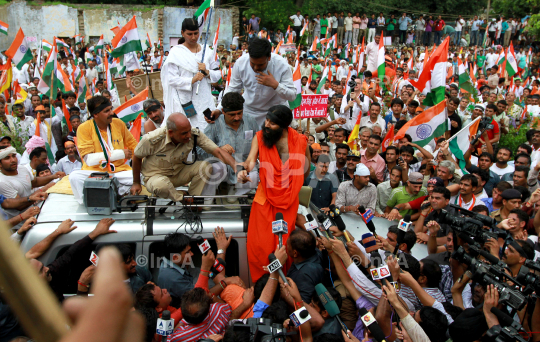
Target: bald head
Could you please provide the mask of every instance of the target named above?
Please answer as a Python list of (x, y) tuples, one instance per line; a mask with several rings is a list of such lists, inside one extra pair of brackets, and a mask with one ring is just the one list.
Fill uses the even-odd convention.
[(170, 138), (173, 142), (177, 144), (181, 143), (185, 144), (188, 143), (191, 138), (191, 123), (185, 115), (181, 113), (172, 113), (167, 119), (166, 125), (168, 134)]

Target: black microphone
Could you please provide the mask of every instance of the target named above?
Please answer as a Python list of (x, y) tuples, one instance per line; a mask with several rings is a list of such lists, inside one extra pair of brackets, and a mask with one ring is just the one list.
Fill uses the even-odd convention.
[[(313, 222), (314, 220), (313, 216), (309, 213), (306, 216), (306, 220), (309, 222)], [(317, 237), (321, 237), (319, 230), (319, 228), (315, 228), (312, 230), (314, 230), (317, 236)]]
[(213, 279), (220, 273), (224, 270), (226, 266), (226, 262), (222, 259), (221, 258), (217, 258), (214, 263), (212, 267), (210, 269), (210, 278)]
[(382, 330), (373, 316), (367, 309), (363, 307), (359, 309), (359, 313), (362, 318), (362, 321), (366, 327), (370, 332), (372, 334), (373, 338), (379, 342), (386, 342), (385, 335)]
[(275, 253), (270, 253), (268, 257), (269, 261), (270, 259), (271, 265), (274, 261), (278, 261), (279, 265), (280, 264), (278, 268), (271, 270), (269, 268), (270, 273), (277, 271), (279, 275), (282, 279), (285, 284), (289, 285), (289, 284), (284, 274), (282, 269), (282, 265), (279, 262), (274, 254)]
[(279, 239), (279, 247), (281, 248), (283, 245), (283, 234), (287, 234), (288, 232), (288, 226), (287, 222), (283, 219), (283, 215), (281, 212), (277, 212), (275, 216), (275, 221), (272, 222), (272, 232), (273, 234), (277, 234)]
[[(370, 218), (365, 215), (366, 214), (366, 210), (364, 206), (360, 206), (358, 209), (361, 215), (362, 219), (371, 233), (373, 234), (373, 236), (377, 237), (377, 235), (374, 224)], [(370, 209), (369, 213), (371, 211)]]
[(324, 213), (320, 212), (317, 216), (317, 219), (319, 222), (323, 227), (326, 234), (329, 239), (332, 238), (333, 240), (333, 235), (329, 229), (329, 228), (332, 224), (331, 220), (329, 218), (328, 219)]
[(338, 208), (333, 204), (332, 203), (329, 207), (330, 211), (330, 215), (332, 219), (336, 224), (336, 225), (340, 231), (345, 231), (346, 229), (345, 223), (343, 221), (340, 215), (340, 212)]
[[(491, 311), (498, 319), (502, 327), (503, 326), (511, 326), (515, 323), (513, 322), (517, 323), (508, 315), (507, 314), (496, 307), (492, 307), (491, 310)], [(520, 328), (517, 329), (520, 330)]]
[(407, 231), (403, 229), (408, 229), (411, 223), (411, 215), (408, 214), (404, 216), (404, 218), (399, 222), (398, 229), (399, 227), (397, 238), (397, 242), (396, 246), (394, 250), (394, 256), (398, 256), (397, 255), (399, 249), (399, 246), (403, 243), (404, 237)]

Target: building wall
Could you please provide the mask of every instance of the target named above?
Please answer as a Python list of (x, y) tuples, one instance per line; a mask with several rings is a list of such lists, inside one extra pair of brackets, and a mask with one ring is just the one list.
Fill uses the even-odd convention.
[[(193, 15), (197, 8), (173, 7), (157, 7), (151, 10), (148, 6), (104, 5), (78, 5), (30, 6), (25, 1), (15, 0), (9, 4), (0, 7), (0, 19), (9, 25), (8, 36), (0, 34), (0, 52), (8, 49), (20, 26), (25, 34), (31, 41), (32, 48), (38, 48), (40, 40), (45, 39), (52, 43), (53, 37), (72, 37), (79, 33), (85, 36), (86, 43), (93, 37), (98, 37), (103, 33), (105, 42), (109, 44), (114, 35), (110, 29), (116, 26), (124, 26), (135, 14), (141, 42), (145, 42), (147, 32), (153, 42), (161, 38), (166, 51), (170, 49), (170, 40), (176, 43), (181, 34), (181, 26), (184, 19)], [(233, 27), (238, 27), (238, 9), (233, 7), (218, 9), (213, 13), (211, 22), (209, 42), (212, 42), (220, 17), (221, 19), (219, 39), (220, 43), (230, 44), (233, 36)], [(203, 30), (203, 35), (206, 31), (206, 24)]]

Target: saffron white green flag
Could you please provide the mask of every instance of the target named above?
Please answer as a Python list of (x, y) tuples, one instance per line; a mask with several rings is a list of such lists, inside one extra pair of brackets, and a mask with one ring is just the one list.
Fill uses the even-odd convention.
[(462, 170), (465, 170), (466, 161), (464, 157), (465, 152), (469, 149), (470, 145), (470, 137), (476, 135), (481, 117), (478, 117), (468, 125), (460, 130), (460, 131), (449, 139), (449, 148), (452, 153), (458, 161), (459, 165)]
[(143, 103), (148, 97), (148, 88), (147, 88), (141, 92), (120, 106), (113, 110), (117, 114), (118, 118), (127, 123), (127, 122), (132, 121), (136, 119), (140, 113), (144, 113), (143, 108)]
[(8, 29), (9, 25), (6, 23), (2, 21), (0, 21), (0, 33), (2, 33), (6, 35), (8, 35)]
[(394, 137), (394, 141), (401, 139), (407, 134), (411, 136), (413, 142), (422, 147), (426, 145), (434, 139), (443, 135), (447, 130), (447, 126), (446, 101), (441, 101), (441, 102), (425, 110), (404, 125)]
[(295, 70), (293, 74), (293, 82), (295, 86), (296, 90), (296, 97), (294, 101), (289, 101), (289, 105), (291, 109), (291, 110), (296, 108), (300, 106), (301, 105), (302, 97), (302, 89), (301, 78), (302, 78), (300, 70), (300, 66), (298, 65)]
[(20, 28), (16, 36), (8, 50), (5, 53), (6, 56), (12, 59), (12, 63), (18, 68), (16, 69), (22, 70), (22, 67), (29, 61), (31, 61), (33, 57), (32, 52), (21, 28)]
[(517, 73), (518, 69), (517, 62), (512, 42), (510, 42), (510, 46), (508, 48), (507, 59), (506, 66), (506, 70), (508, 74), (508, 77), (511, 77)]
[(136, 18), (134, 15), (133, 18), (123, 27), (120, 30), (114, 37), (111, 42), (113, 46), (112, 57), (119, 57), (131, 52), (135, 52), (142, 51), (141, 41), (140, 40), (137, 27)]

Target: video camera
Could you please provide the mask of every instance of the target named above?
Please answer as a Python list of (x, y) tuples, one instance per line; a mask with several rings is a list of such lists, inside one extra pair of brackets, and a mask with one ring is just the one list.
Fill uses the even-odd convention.
[[(450, 207), (454, 209), (456, 213), (454, 215), (443, 209), (442, 214), (439, 219), (439, 223), (448, 223), (454, 231), (464, 233), (472, 237), (477, 242), (481, 244), (485, 243), (489, 238), (498, 239), (500, 234), (488, 231), (483, 227), (485, 226), (489, 227), (493, 230), (498, 230), (496, 220), (490, 217), (473, 212), (462, 208), (454, 204), (450, 204)], [(503, 237), (505, 237), (507, 233), (503, 232)]]
[(356, 85), (356, 81), (355, 81), (357, 77), (356, 75), (352, 75), (350, 79), (347, 84), (349, 88), (354, 89), (354, 88)]
[(536, 271), (540, 271), (540, 263), (531, 260), (527, 260), (524, 265), (522, 265), (519, 272), (518, 271), (517, 280), (521, 283), (526, 287), (522, 290), (525, 295), (531, 295), (534, 291), (537, 295), (540, 294), (540, 276), (534, 273), (529, 272), (531, 268)]
[(232, 328), (236, 333), (243, 331), (249, 332), (250, 336), (250, 342), (286, 342), (286, 335), (289, 335), (283, 325), (279, 323), (273, 323), (272, 319), (262, 318), (248, 318), (245, 323), (239, 322), (233, 323)]
[(489, 130), (494, 128), (494, 126), (495, 125), (491, 124), (492, 120), (492, 118), (485, 116), (482, 118), (481, 118), (479, 123), (478, 130), (479, 132), (483, 130)]

